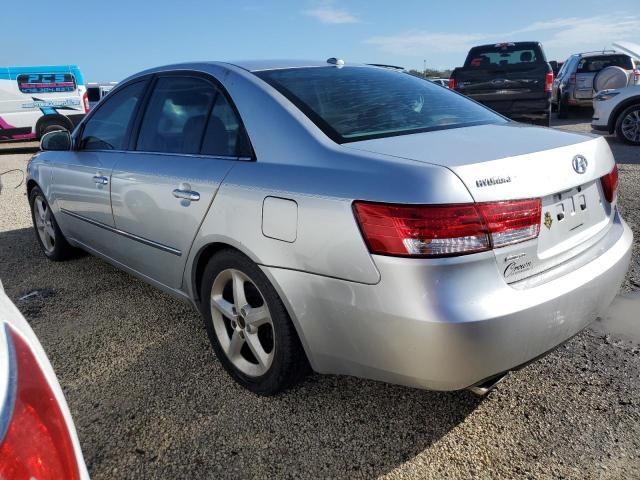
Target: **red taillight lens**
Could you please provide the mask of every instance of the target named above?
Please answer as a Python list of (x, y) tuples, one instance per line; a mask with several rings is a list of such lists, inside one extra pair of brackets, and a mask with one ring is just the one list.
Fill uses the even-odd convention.
[(448, 81), (448, 88), (454, 90), (455, 88), (455, 79), (451, 78)]
[(571, 74), (568, 80), (568, 83), (571, 84), (575, 84), (576, 82), (576, 74), (574, 73), (575, 74)]
[(86, 91), (83, 95), (83, 104), (85, 112), (86, 113), (88, 113), (90, 109), (87, 92)]
[(608, 175), (601, 177), (601, 182), (605, 198), (610, 204), (616, 199), (618, 186), (618, 170), (617, 163)]
[(525, 200), (509, 201), (489, 203), (479, 203), (477, 206), (486, 223), (491, 234), (492, 247), (500, 247), (519, 242), (535, 238), (539, 235), (541, 212), (541, 199), (530, 199)]
[(14, 399), (13, 410), (6, 433), (0, 444), (0, 479), (36, 478), (40, 480), (52, 479), (80, 479), (73, 446), (63, 414), (45, 377), (26, 342), (8, 327), (8, 340), (13, 342), (17, 377), (14, 387)]
[(636, 84), (640, 83), (640, 70), (636, 68), (636, 69), (633, 70), (634, 82)]
[(484, 251), (537, 237), (539, 230), (541, 203), (540, 199), (489, 203), (449, 205), (421, 205), (417, 206), (381, 204), (358, 201), (354, 203), (355, 214), (371, 253), (404, 256), (421, 256), (430, 257), (462, 255)]
[(547, 93), (551, 93), (552, 91), (553, 83), (554, 79), (554, 75), (552, 71), (546, 73), (545, 78), (545, 85), (544, 85), (546, 94)]

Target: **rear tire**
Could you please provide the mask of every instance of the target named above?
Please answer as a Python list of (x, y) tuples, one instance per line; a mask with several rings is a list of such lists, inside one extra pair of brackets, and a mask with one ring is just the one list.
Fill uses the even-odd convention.
[(29, 194), (29, 201), (34, 229), (38, 243), (46, 257), (54, 261), (61, 261), (72, 257), (77, 251), (69, 245), (59, 227), (48, 203), (44, 195), (39, 187), (34, 187)]
[(261, 269), (242, 253), (232, 249), (217, 252), (209, 261), (205, 269), (200, 288), (200, 308), (211, 344), (222, 365), (236, 382), (248, 390), (261, 395), (274, 395), (301, 381), (310, 369), (306, 356), (293, 324), (279, 296)]
[(640, 146), (640, 105), (634, 105), (625, 109), (619, 116), (616, 122), (615, 132), (618, 139), (627, 144), (636, 146)]

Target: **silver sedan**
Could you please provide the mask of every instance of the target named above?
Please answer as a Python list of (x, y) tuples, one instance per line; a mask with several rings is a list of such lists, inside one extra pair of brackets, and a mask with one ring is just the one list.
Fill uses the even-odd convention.
[(71, 257), (79, 247), (194, 305), (201, 312), (216, 356), (236, 381), (254, 392), (271, 395), (297, 382), (309, 371), (353, 375), (427, 389), (485, 391), (506, 373), (555, 348), (592, 322), (615, 297), (629, 264), (632, 234), (616, 208), (618, 171), (605, 139), (517, 124), (456, 93), (398, 71), (331, 60), (324, 62), (221, 62), (181, 64), (146, 70), (123, 81), (84, 120), (73, 133), (53, 132), (42, 139), (42, 150), (29, 161), (27, 188), (38, 240), (45, 255), (54, 261)]

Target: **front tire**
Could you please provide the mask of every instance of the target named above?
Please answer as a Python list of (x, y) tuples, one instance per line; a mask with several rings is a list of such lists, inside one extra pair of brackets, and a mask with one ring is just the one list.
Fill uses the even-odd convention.
[(639, 146), (640, 144), (640, 105), (633, 105), (624, 110), (617, 120), (615, 129), (617, 137), (623, 142), (630, 145)]
[(235, 381), (252, 392), (262, 395), (272, 395), (280, 392), (300, 381), (309, 370), (308, 362), (295, 329), (281, 300), (265, 275), (255, 263), (238, 251), (229, 248), (214, 255), (206, 266), (201, 284), (201, 303), (200, 307), (211, 344), (220, 362)]
[(29, 194), (29, 202), (31, 209), (32, 218), (37, 240), (43, 252), (50, 260), (57, 261), (65, 260), (73, 256), (75, 250), (69, 245), (57, 224), (55, 217), (43, 193), (39, 187), (34, 187)]

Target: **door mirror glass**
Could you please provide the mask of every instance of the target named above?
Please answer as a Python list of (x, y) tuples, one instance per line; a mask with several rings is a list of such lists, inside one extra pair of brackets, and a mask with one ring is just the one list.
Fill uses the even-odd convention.
[(67, 151), (71, 150), (72, 145), (72, 141), (71, 136), (69, 132), (65, 130), (60, 130), (47, 133), (41, 137), (41, 150), (46, 151)]

